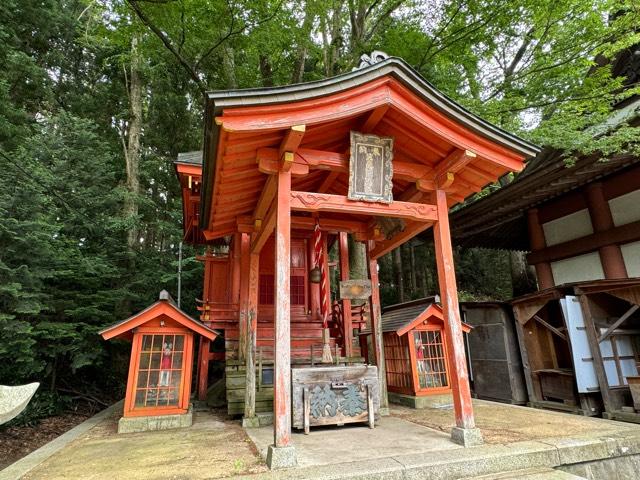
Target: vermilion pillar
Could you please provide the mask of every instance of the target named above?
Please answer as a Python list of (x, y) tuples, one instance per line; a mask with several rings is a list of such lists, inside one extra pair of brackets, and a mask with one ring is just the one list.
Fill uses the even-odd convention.
[(267, 464), (272, 468), (282, 468), (296, 465), (295, 451), (291, 443), (291, 383), (290, 360), (290, 230), (291, 223), (290, 208), (291, 175), (290, 171), (279, 170), (278, 174), (276, 204), (275, 251), (275, 360), (274, 383), (274, 445), (270, 446), (267, 456)]
[[(543, 230), (538, 217), (538, 210), (534, 208), (527, 211), (527, 217), (530, 241), (532, 251), (540, 250), (546, 247), (546, 242)], [(541, 262), (534, 265), (538, 282), (539, 289), (544, 289), (553, 287), (555, 284), (553, 277), (552, 270), (549, 262)]]
[(440, 293), (447, 336), (447, 354), (451, 370), (450, 375), (456, 425), (452, 432), (452, 439), (458, 443), (468, 446), (476, 445), (482, 443), (482, 437), (479, 430), (475, 428), (475, 424), (467, 368), (464, 341), (458, 299), (453, 256), (449, 225), (447, 200), (445, 190), (436, 190), (436, 203), (438, 220), (434, 227), (434, 241)]
[[(593, 227), (595, 232), (602, 232), (614, 228), (614, 224), (609, 205), (604, 195), (601, 182), (589, 184), (586, 190), (588, 207)], [(606, 278), (628, 278), (626, 268), (620, 247), (616, 243), (599, 247), (599, 254), (604, 273)]]

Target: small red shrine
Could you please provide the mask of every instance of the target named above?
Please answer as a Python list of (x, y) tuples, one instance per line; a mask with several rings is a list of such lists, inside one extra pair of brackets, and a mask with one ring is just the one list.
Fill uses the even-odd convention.
[[(381, 323), (384, 347), (386, 376), (389, 398), (395, 402), (418, 408), (428, 403), (417, 398), (451, 393), (450, 365), (447, 347), (448, 341), (442, 309), (436, 302), (436, 298), (432, 297), (389, 306), (383, 309)], [(469, 333), (471, 328), (467, 323), (462, 323), (463, 333)], [(371, 333), (367, 328), (362, 333), (363, 337)], [(367, 342), (361, 342), (364, 346)]]
[[(225, 342), (224, 363), (229, 414), (242, 414), (249, 425), (261, 411), (274, 413), (274, 441), (267, 460), (271, 468), (296, 465), (291, 429), (292, 408), (304, 404), (291, 393), (291, 368), (312, 368), (319, 363), (316, 357), (327, 345), (339, 354), (337, 361), (344, 365), (365, 362), (355, 338), (367, 318), (372, 332), (377, 383), (370, 386), (379, 403), (379, 414), (388, 409), (377, 259), (429, 228), (433, 228), (449, 369), (456, 424), (451, 436), (465, 446), (482, 441), (474, 421), (467, 373), (447, 210), (508, 172), (521, 171), (525, 159), (535, 155), (539, 148), (477, 117), (435, 89), (402, 60), (378, 54), (353, 71), (331, 78), (290, 86), (209, 92), (205, 98), (204, 151), (179, 155), (176, 167), (183, 194), (185, 241), (209, 246), (201, 259), (205, 263), (203, 295), (199, 306), (203, 323), (222, 332)], [(340, 282), (349, 280), (349, 237), (364, 247), (370, 290), (364, 307), (353, 309), (349, 298), (340, 298), (331, 306), (330, 292), (337, 289), (327, 274), (314, 275), (328, 270), (327, 252), (335, 243), (340, 259)], [(198, 397), (205, 398), (209, 382), (209, 363), (219, 357), (203, 336), (198, 357)], [(328, 381), (322, 388), (325, 393), (339, 395)], [(351, 387), (363, 392), (362, 379)], [(348, 388), (343, 379), (333, 384)]]
[[(217, 333), (199, 321), (191, 317), (177, 307), (167, 292), (162, 290), (158, 301), (144, 310), (129, 318), (113, 325), (99, 332), (105, 340), (116, 338), (132, 340), (130, 362), (123, 414), (118, 431), (124, 433), (136, 431), (171, 428), (191, 425), (190, 403), (194, 342), (194, 334), (211, 341), (216, 338)], [(130, 417), (144, 417), (136, 420)]]

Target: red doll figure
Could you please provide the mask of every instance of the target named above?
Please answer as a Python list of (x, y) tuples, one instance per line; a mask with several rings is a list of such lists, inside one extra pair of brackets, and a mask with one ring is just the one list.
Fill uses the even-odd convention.
[(163, 347), (161, 362), (160, 381), (160, 386), (169, 386), (170, 380), (170, 372), (172, 361), (172, 343), (164, 342)]

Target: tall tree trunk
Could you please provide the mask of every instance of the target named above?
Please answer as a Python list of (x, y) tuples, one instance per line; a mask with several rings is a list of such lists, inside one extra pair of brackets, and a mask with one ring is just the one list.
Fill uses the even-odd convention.
[(395, 276), (396, 278), (396, 284), (398, 292), (398, 298), (400, 303), (405, 301), (404, 281), (403, 274), (403, 269), (401, 249), (397, 248), (393, 250), (392, 255)]
[(141, 145), (142, 115), (142, 84), (140, 68), (140, 54), (138, 50), (138, 38), (134, 36), (131, 42), (131, 56), (129, 86), (129, 119), (127, 133), (127, 144), (125, 150), (126, 178), (126, 185), (128, 193), (125, 199), (124, 211), (125, 217), (131, 221), (127, 237), (127, 242), (129, 249), (134, 249), (138, 242), (138, 228), (137, 224), (139, 185), (139, 168)]
[(536, 279), (534, 269), (527, 264), (525, 252), (516, 251), (510, 251), (509, 255), (513, 296), (520, 296), (536, 291)]
[(302, 27), (302, 33), (298, 43), (297, 47), (292, 76), (292, 83), (301, 83), (303, 80), (305, 62), (308, 52), (308, 48), (310, 41), (310, 35), (313, 24), (316, 17), (311, 0), (307, 0), (305, 4), (305, 15)]
[(368, 278), (367, 268), (366, 249), (365, 244), (354, 240), (352, 235), (349, 235), (348, 239), (349, 247), (349, 257), (350, 279), (364, 279)]
[(235, 59), (234, 57), (235, 53), (233, 47), (227, 45), (222, 48), (222, 63), (223, 71), (226, 81), (228, 89), (233, 89), (237, 88), (237, 84), (235, 64)]
[(410, 288), (412, 297), (418, 289), (417, 284), (416, 265), (415, 258), (415, 254), (413, 246), (410, 241), (405, 244), (407, 249), (408, 249), (410, 262)]
[(273, 87), (273, 77), (272, 68), (269, 59), (266, 55), (261, 54), (259, 58), (260, 70), (262, 81), (263, 87)]

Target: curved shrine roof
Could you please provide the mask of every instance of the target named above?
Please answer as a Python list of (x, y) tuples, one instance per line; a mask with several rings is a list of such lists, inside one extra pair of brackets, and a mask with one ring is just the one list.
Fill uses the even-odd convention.
[[(522, 170), (523, 160), (538, 153), (538, 147), (483, 120), (441, 93), (401, 59), (390, 57), (375, 64), (327, 79), (287, 86), (208, 92), (206, 99), (203, 177), (200, 228), (207, 231), (207, 238), (212, 239), (233, 233), (238, 216), (252, 215), (268, 176), (259, 170), (256, 160), (258, 155), (280, 147), (291, 126), (305, 125), (298, 161), (309, 167), (298, 175), (293, 171), (292, 190), (345, 195), (348, 185), (347, 172), (334, 166), (348, 164), (349, 134), (352, 130), (394, 138), (394, 167), (401, 163), (427, 178), (440, 175), (455, 152), (471, 152), (472, 158), (456, 172), (456, 180), (448, 192), (451, 204), (457, 203), (507, 172)], [(393, 198), (398, 199), (415, 185), (415, 179), (394, 175)], [(330, 157), (333, 168), (323, 161)]]

